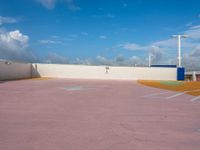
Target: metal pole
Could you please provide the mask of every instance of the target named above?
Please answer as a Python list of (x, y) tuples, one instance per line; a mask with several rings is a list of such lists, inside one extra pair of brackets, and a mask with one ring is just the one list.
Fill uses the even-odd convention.
[(173, 38), (177, 38), (178, 40), (178, 67), (182, 67), (181, 60), (182, 59), (181, 56), (181, 38), (186, 38), (189, 36), (187, 35), (172, 35)]
[(178, 35), (178, 67), (181, 67), (181, 35)]
[(151, 55), (149, 55), (149, 67), (151, 67)]

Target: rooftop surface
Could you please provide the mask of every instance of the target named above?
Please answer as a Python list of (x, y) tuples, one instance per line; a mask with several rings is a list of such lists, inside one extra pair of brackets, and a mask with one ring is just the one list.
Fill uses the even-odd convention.
[(5, 82), (0, 82), (0, 150), (175, 150), (179, 149), (184, 150), (199, 150), (200, 146), (200, 122), (199, 118), (200, 114), (200, 98), (183, 93), (150, 87), (145, 86), (133, 81), (110, 81), (55, 79), (36, 80), (24, 80)]

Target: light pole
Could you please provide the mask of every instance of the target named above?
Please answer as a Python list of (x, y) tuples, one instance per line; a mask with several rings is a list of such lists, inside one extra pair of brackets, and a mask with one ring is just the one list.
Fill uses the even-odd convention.
[(172, 35), (173, 38), (177, 38), (178, 40), (178, 67), (182, 67), (181, 62), (181, 38), (186, 38), (189, 36), (185, 35), (179, 35), (181, 34), (177, 35)]
[(151, 62), (152, 54), (149, 54), (149, 67), (151, 67)]

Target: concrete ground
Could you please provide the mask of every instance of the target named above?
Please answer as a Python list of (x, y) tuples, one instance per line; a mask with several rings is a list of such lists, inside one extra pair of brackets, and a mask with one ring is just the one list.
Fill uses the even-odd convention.
[(25, 80), (5, 82), (0, 82), (0, 150), (178, 150), (200, 150), (200, 100), (184, 93), (180, 93), (143, 86), (133, 81), (105, 81), (83, 80), (51, 79), (49, 80)]

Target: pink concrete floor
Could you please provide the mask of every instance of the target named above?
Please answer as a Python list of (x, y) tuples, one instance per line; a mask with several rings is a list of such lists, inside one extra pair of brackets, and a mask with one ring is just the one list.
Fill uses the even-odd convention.
[(200, 150), (200, 100), (190, 101), (193, 97), (188, 95), (183, 95), (167, 98), (176, 93), (171, 92), (157, 95), (155, 93), (162, 93), (167, 91), (144, 86), (132, 81), (105, 81), (83, 80), (52, 79), (50, 80), (27, 80), (4, 82), (0, 82), (0, 150)]

